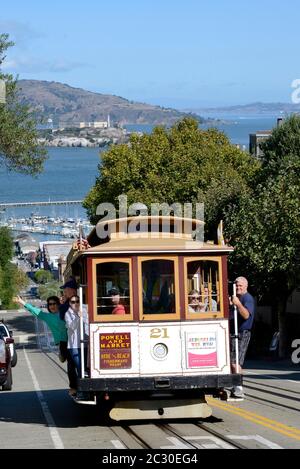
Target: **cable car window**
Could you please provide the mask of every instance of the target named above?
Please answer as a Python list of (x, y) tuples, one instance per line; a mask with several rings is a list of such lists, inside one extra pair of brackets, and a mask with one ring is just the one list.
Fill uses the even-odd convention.
[(113, 315), (122, 316), (130, 314), (130, 268), (128, 262), (105, 262), (96, 264), (97, 299), (97, 315)]
[(220, 261), (208, 260), (197, 260), (199, 259), (187, 262), (187, 311), (189, 318), (196, 314), (203, 315), (203, 314), (220, 315), (221, 311), (221, 298), (220, 265)]
[(157, 260), (151, 259), (153, 260), (146, 260), (142, 262), (142, 266), (143, 310), (143, 315), (160, 314), (175, 314), (175, 284), (174, 261), (165, 259)]

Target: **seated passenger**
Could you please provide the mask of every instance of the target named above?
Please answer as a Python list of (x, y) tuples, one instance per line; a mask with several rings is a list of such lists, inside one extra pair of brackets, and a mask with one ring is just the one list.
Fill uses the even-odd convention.
[(189, 293), (188, 298), (188, 302), (189, 300), (188, 307), (189, 313), (196, 313), (201, 312), (200, 296), (198, 290), (193, 290)]
[(209, 290), (207, 285), (205, 285), (204, 288), (204, 296), (203, 301), (201, 298), (200, 308), (200, 312), (217, 312), (218, 310), (217, 302), (213, 299), (211, 299), (211, 307), (210, 309), (209, 294)]
[(126, 314), (125, 307), (120, 302), (120, 293), (118, 288), (114, 287), (107, 293), (111, 296), (111, 299), (110, 299), (113, 306), (113, 308), (111, 314), (122, 315)]

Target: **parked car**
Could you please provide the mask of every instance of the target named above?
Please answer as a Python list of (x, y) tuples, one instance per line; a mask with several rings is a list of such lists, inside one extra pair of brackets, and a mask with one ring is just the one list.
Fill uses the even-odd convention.
[(32, 287), (30, 289), (30, 295), (33, 297), (37, 297), (38, 295), (38, 287), (36, 286)]
[[(3, 339), (0, 336), (0, 386), (2, 386), (2, 390), (6, 391), (10, 391), (12, 388), (12, 379), (11, 358), (9, 344)], [(9, 338), (8, 341), (12, 340), (13, 342), (13, 339)]]
[(11, 367), (15, 367), (17, 363), (17, 353), (15, 345), (13, 338), (13, 333), (12, 331), (8, 329), (7, 325), (2, 321), (0, 321), (0, 338), (4, 339), (4, 340), (9, 347), (10, 351), (11, 359)]

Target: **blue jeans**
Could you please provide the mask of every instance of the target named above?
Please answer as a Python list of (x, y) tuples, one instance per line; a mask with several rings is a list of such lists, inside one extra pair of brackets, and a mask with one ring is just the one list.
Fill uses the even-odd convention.
[[(81, 375), (81, 349), (79, 348), (72, 348), (74, 349), (69, 349), (69, 351), (75, 365), (77, 373), (77, 375), (80, 379)], [(84, 351), (85, 361), (86, 362), (87, 352), (86, 348)], [(85, 366), (86, 368), (86, 364), (85, 362)]]

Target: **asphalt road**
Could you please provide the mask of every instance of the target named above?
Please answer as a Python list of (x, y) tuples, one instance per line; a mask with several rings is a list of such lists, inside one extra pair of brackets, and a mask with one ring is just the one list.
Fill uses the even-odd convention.
[(286, 364), (275, 365), (271, 362), (262, 362), (248, 363), (245, 372), (245, 383), (246, 399), (242, 402), (225, 402), (209, 399), (213, 409), (213, 417), (207, 421), (201, 422), (193, 420), (162, 422), (124, 422), (120, 423), (104, 420), (98, 407), (78, 405), (69, 397), (67, 391), (68, 385), (65, 364), (61, 364), (54, 352), (40, 350), (37, 346), (34, 319), (27, 313), (10, 312), (0, 314), (13, 328), (18, 348), (18, 364), (13, 370), (13, 390), (9, 392), (0, 392), (0, 435), (1, 447), (10, 449), (19, 448), (64, 448), (73, 449), (86, 448), (109, 449), (123, 448), (184, 449), (234, 448), (238, 447), (279, 449), (280, 448), (300, 448), (300, 369)]

